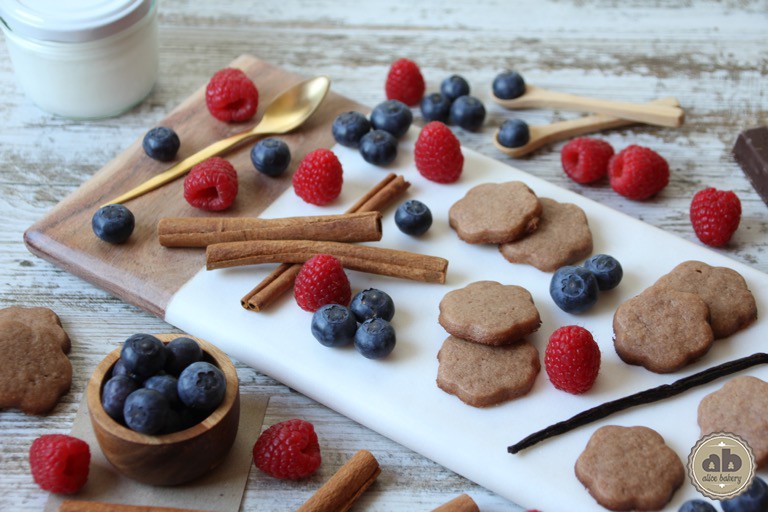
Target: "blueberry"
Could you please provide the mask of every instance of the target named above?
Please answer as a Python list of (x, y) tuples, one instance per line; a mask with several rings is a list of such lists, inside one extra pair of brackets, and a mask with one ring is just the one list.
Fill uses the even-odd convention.
[(360, 139), (371, 130), (371, 124), (367, 118), (361, 113), (353, 111), (349, 111), (341, 114), (336, 117), (332, 125), (332, 133), (336, 142), (346, 147), (359, 148)]
[(126, 398), (139, 387), (136, 381), (125, 375), (117, 375), (110, 378), (104, 385), (102, 390), (101, 399), (102, 406), (109, 416), (119, 422), (123, 422), (123, 410)]
[(182, 423), (182, 416), (180, 412), (172, 408), (169, 408), (166, 414), (166, 419), (165, 424), (162, 430), (161, 429), (161, 434), (167, 434), (177, 432), (182, 430), (185, 428)]
[(745, 492), (731, 499), (722, 501), (721, 506), (723, 512), (765, 512), (768, 508), (768, 487), (763, 479), (758, 476), (755, 476), (751, 485)]
[(393, 135), (386, 131), (377, 129), (371, 131), (362, 137), (360, 144), (360, 153), (365, 161), (374, 165), (383, 166), (393, 162), (397, 156), (397, 141)]
[(471, 131), (476, 131), (481, 128), (485, 119), (486, 113), (485, 107), (480, 100), (472, 96), (461, 96), (455, 100), (451, 106), (450, 113), (450, 119), (452, 123), (457, 125), (466, 130)]
[(170, 128), (160, 126), (153, 128), (146, 133), (143, 139), (142, 146), (146, 154), (153, 159), (166, 162), (174, 159), (180, 147), (180, 140), (177, 134)]
[(134, 380), (138, 383), (141, 383), (142, 379), (137, 376), (129, 371), (126, 367), (122, 359), (118, 358), (118, 359), (113, 366), (111, 377), (120, 376), (125, 376), (130, 378)]
[(169, 408), (168, 403), (162, 394), (154, 390), (141, 388), (132, 393), (126, 398), (123, 413), (126, 425), (133, 430), (145, 434), (153, 435), (161, 432), (164, 428), (166, 424), (166, 418)]
[(387, 100), (376, 106), (372, 111), (370, 117), (370, 121), (371, 125), (374, 130), (383, 130), (388, 132), (398, 139), (404, 135), (408, 130), (413, 120), (413, 114), (409, 107), (403, 102), (396, 100)]
[(326, 304), (317, 310), (313, 315), (311, 325), (311, 331), (314, 337), (323, 345), (329, 347), (336, 347), (346, 345), (353, 343), (356, 330), (357, 330), (357, 321), (355, 315), (345, 306), (337, 304)]
[(623, 276), (623, 270), (620, 264), (616, 259), (609, 255), (603, 254), (599, 254), (593, 256), (586, 260), (583, 266), (594, 274), (597, 280), (598, 286), (600, 290), (609, 290), (615, 288), (620, 282)]
[(438, 121), (445, 123), (449, 122), (450, 107), (452, 102), (442, 94), (438, 93), (433, 93), (423, 97), (420, 104), (420, 109), (425, 122)]
[(166, 346), (166, 360), (164, 369), (169, 375), (178, 376), (182, 370), (194, 362), (199, 361), (203, 359), (203, 352), (199, 344), (193, 339), (186, 337), (178, 337), (171, 341)]
[(136, 375), (141, 379), (145, 379), (157, 373), (164, 368), (166, 357), (166, 350), (164, 345), (157, 337), (147, 334), (134, 334), (125, 341), (122, 348), (120, 357), (128, 371)]
[(441, 82), (440, 91), (442, 95), (452, 102), (461, 96), (469, 95), (470, 91), (469, 83), (461, 75), (452, 75)]
[(416, 200), (407, 200), (398, 207), (395, 214), (395, 222), (397, 226), (403, 233), (414, 236), (418, 236), (423, 234), (431, 227), (432, 221), (432, 215), (430, 210), (423, 202)]
[(163, 395), (171, 408), (176, 408), (180, 406), (180, 402), (177, 389), (177, 379), (170, 375), (156, 375), (149, 378), (143, 383), (143, 388), (155, 390)]
[(370, 318), (362, 323), (359, 327), (355, 335), (354, 342), (355, 347), (361, 355), (369, 359), (378, 359), (383, 358), (390, 354), (395, 346), (396, 338), (394, 329), (389, 322), (381, 318)]
[(395, 309), (394, 302), (388, 294), (378, 289), (369, 288), (358, 293), (353, 297), (350, 306), (352, 312), (360, 323), (372, 318), (381, 318), (387, 321), (391, 320), (395, 313)]
[(187, 429), (203, 421), (210, 413), (210, 411), (199, 411), (183, 407), (177, 411), (178, 413), (179, 425), (176, 427), (178, 431)]
[(530, 140), (530, 131), (527, 123), (518, 119), (508, 119), (503, 122), (499, 130), (497, 139), (500, 144), (505, 147), (514, 148), (521, 147), (527, 144)]
[(717, 512), (714, 506), (708, 502), (699, 499), (695, 499), (684, 502), (682, 506), (678, 510), (678, 512)]
[(268, 138), (258, 141), (252, 148), (250, 154), (251, 161), (256, 170), (263, 174), (271, 177), (275, 177), (279, 176), (285, 172), (289, 165), (291, 160), (291, 155), (289, 147), (284, 141), (274, 138)]
[(503, 99), (514, 99), (524, 94), (526, 88), (525, 83), (521, 75), (514, 71), (504, 71), (496, 76), (492, 85), (493, 94), (498, 98)]
[(109, 243), (118, 244), (125, 242), (133, 232), (135, 225), (135, 218), (131, 211), (125, 206), (118, 204), (109, 204), (98, 209), (94, 214), (92, 218), (92, 229), (97, 237)]
[(213, 411), (222, 401), (226, 391), (226, 381), (223, 373), (219, 368), (208, 362), (201, 361), (193, 363), (183, 370), (178, 379), (178, 393), (182, 403), (191, 409), (202, 411)]
[(582, 267), (570, 266), (565, 266), (560, 268), (554, 273), (550, 283), (550, 294), (554, 302), (564, 311), (571, 313), (578, 313), (586, 311), (597, 302), (598, 287), (597, 280), (592, 272)]

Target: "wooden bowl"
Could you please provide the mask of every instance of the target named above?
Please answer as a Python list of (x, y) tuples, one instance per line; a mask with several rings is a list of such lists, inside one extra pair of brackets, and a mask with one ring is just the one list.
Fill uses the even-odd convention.
[[(101, 392), (104, 384), (110, 376), (113, 365), (120, 357), (120, 348), (113, 351), (97, 366), (88, 384), (86, 391), (91, 423), (99, 445), (106, 458), (121, 474), (142, 483), (165, 486), (181, 484), (199, 477), (213, 469), (222, 462), (234, 442), (239, 425), (240, 405), (239, 385), (235, 367), (227, 356), (213, 345), (195, 338), (203, 350), (205, 360), (220, 367), (226, 379), (226, 392), (222, 403), (203, 421), (185, 430), (163, 435), (148, 435), (136, 432), (118, 423), (106, 413), (101, 404)], [(165, 343), (180, 336), (175, 334), (155, 335)]]

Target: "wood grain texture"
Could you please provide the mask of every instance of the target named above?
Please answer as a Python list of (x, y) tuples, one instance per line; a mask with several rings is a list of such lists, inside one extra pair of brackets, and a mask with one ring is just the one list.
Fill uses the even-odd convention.
[[(141, 140), (137, 139), (131, 146), (108, 163), (78, 190), (60, 203), (47, 215), (26, 231), (24, 239), (31, 252), (50, 261), (125, 300), (161, 317), (171, 296), (199, 270), (200, 254), (193, 251), (168, 251), (158, 245), (155, 226), (158, 218), (190, 215), (218, 215), (193, 209), (183, 198), (182, 178), (131, 201), (127, 205), (137, 218), (136, 227), (128, 242), (118, 245), (103, 243), (86, 229), (93, 214), (101, 204), (140, 184), (169, 166), (148, 157), (141, 147)], [(249, 128), (246, 124), (224, 123), (213, 120), (205, 105), (205, 84), (163, 119), (159, 125), (173, 127), (183, 142), (177, 157), (179, 161), (214, 142)], [(227, 214), (233, 216), (256, 216), (290, 185), (289, 177), (275, 179), (255, 175), (250, 169), (249, 147), (241, 146), (225, 155), (240, 173), (238, 198)], [(327, 147), (334, 142), (326, 126), (343, 109), (350, 109), (355, 103), (330, 93), (328, 98), (308, 121), (295, 133), (284, 136), (292, 151), (294, 169), (304, 155), (317, 147)], [(258, 85), (260, 92), (260, 108), (254, 120), (260, 119), (261, 113), (271, 99), (302, 78), (248, 55), (242, 55), (226, 65), (243, 69)]]
[(107, 511), (112, 512), (204, 512), (206, 511), (156, 506), (139, 506), (100, 502), (71, 500), (64, 500), (58, 510), (58, 512), (103, 512)]
[[(191, 0), (164, 0), (159, 3), (161, 75), (155, 90), (142, 104), (118, 118), (84, 122), (55, 118), (32, 105), (17, 87), (5, 45), (0, 43), (0, 190), (0, 251), (0, 305), (46, 306), (56, 310), (72, 340), (73, 388), (52, 413), (40, 419), (12, 411), (0, 411), (0, 510), (40, 511), (47, 498), (28, 475), (27, 451), (32, 440), (42, 434), (68, 432), (86, 384), (97, 362), (134, 332), (169, 332), (173, 328), (154, 316), (29, 253), (22, 240), (23, 232), (167, 115), (218, 69), (247, 52), (304, 77), (327, 73), (333, 80), (332, 90), (371, 108), (384, 99), (383, 83), (389, 64), (398, 57), (409, 56), (420, 64), (430, 91), (437, 91), (441, 80), (453, 73), (463, 74), (488, 110), (485, 127), (478, 133), (455, 130), (463, 144), (698, 244), (686, 214), (693, 193), (707, 185), (735, 191), (742, 200), (743, 218), (738, 233), (723, 253), (763, 271), (768, 271), (768, 231), (765, 206), (730, 156), (730, 149), (741, 129), (768, 124), (768, 98), (763, 90), (768, 66), (764, 45), (767, 5), (766, 0), (673, 2), (597, 0), (544, 0), (452, 2), (441, 0), (368, 2), (317, 0), (199, 2)], [(531, 83), (554, 90), (636, 103), (675, 95), (686, 110), (686, 122), (679, 130), (636, 125), (602, 134), (617, 150), (634, 143), (652, 147), (670, 161), (672, 181), (660, 196), (642, 204), (621, 198), (605, 183), (585, 188), (570, 181), (561, 170), (558, 153), (563, 143), (550, 144), (519, 160), (504, 155), (493, 146), (492, 135), (505, 118), (516, 117), (534, 125), (575, 118), (577, 114), (547, 110), (508, 111), (490, 102), (489, 86), (495, 74), (506, 68), (518, 69)], [(517, 511), (521, 509), (413, 452), (357, 424), (243, 365), (237, 365), (242, 391), (272, 396), (265, 426), (297, 416), (314, 422), (323, 447), (323, 463), (318, 473), (303, 483), (278, 481), (252, 469), (241, 510), (292, 510), (297, 508), (359, 449), (369, 449), (382, 464), (382, 474), (360, 499), (356, 511), (431, 510), (466, 491), (484, 512)], [(424, 123), (416, 108), (416, 124)]]

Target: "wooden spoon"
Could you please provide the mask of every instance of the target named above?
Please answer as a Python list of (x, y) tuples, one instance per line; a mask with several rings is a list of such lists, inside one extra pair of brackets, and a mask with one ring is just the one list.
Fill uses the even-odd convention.
[[(494, 145), (501, 151), (512, 157), (517, 158), (525, 155), (537, 149), (546, 144), (593, 132), (636, 124), (637, 121), (612, 117), (605, 115), (591, 115), (576, 119), (557, 122), (546, 125), (529, 126), (530, 139), (527, 144), (517, 147), (506, 147), (499, 142), (498, 137), (499, 132), (497, 129), (493, 139)], [(665, 97), (648, 103), (651, 105), (677, 106), (679, 103), (675, 97)]]
[(492, 98), (503, 107), (510, 109), (550, 108), (583, 112), (592, 112), (648, 124), (670, 127), (678, 127), (682, 125), (684, 120), (684, 111), (678, 106), (663, 105), (652, 103), (640, 104), (591, 98), (565, 93), (556, 92), (530, 85), (526, 85), (525, 94), (513, 99), (501, 99), (491, 93)]
[(157, 175), (131, 190), (105, 204), (119, 204), (147, 193), (185, 174), (194, 166), (210, 157), (220, 154), (238, 144), (255, 137), (270, 134), (281, 134), (289, 132), (304, 123), (317, 109), (325, 97), (330, 87), (330, 79), (325, 76), (319, 76), (299, 83), (280, 94), (265, 110), (259, 123), (251, 129), (218, 141), (188, 157), (162, 173)]

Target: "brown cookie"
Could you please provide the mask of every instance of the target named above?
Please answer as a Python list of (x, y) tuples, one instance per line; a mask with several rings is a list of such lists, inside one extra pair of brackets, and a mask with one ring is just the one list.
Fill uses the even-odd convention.
[(478, 185), (469, 190), (464, 197), (452, 205), (449, 211), (449, 223), (461, 239), (472, 244), (490, 243), (497, 244), (514, 240), (533, 232), (537, 227), (541, 210), (541, 205), (535, 193), (524, 183), (517, 181), (501, 183), (490, 183)]
[(709, 311), (707, 305), (698, 295), (660, 287), (650, 287), (639, 295), (625, 302), (618, 307), (613, 319), (614, 345), (617, 353), (626, 363), (641, 365), (655, 373), (666, 373), (673, 372), (701, 357), (711, 348), (714, 338), (709, 322)]
[(584, 259), (591, 254), (593, 247), (592, 234), (584, 211), (574, 204), (558, 202), (548, 198), (539, 198), (542, 208), (537, 230), (520, 239), (499, 245), (499, 249), (504, 258), (513, 263), (527, 263), (545, 272), (552, 272), (565, 265), (571, 264)]
[(757, 316), (756, 302), (744, 279), (738, 272), (726, 267), (714, 267), (699, 261), (687, 261), (678, 265), (668, 274), (660, 278), (654, 285), (666, 287), (681, 291), (697, 294), (706, 302), (710, 310), (712, 330), (716, 339), (726, 337), (747, 326), (756, 320)]
[(455, 395), (467, 404), (476, 407), (485, 407), (498, 404), (525, 395), (532, 387), (540, 368), (538, 351), (533, 345), (526, 341), (504, 346), (489, 346), (463, 340), (450, 335), (444, 342), (437, 356), (439, 363), (437, 379), (438, 387), (448, 393)]
[(609, 425), (600, 428), (593, 433), (585, 449), (578, 458), (575, 465), (575, 475), (600, 505), (613, 511), (650, 510), (661, 510), (671, 499), (675, 492), (685, 480), (685, 471), (679, 456), (667, 446), (662, 436), (652, 429), (640, 426), (628, 427)]
[(70, 390), (73, 369), (67, 355), (70, 349), (70, 339), (61, 326), (58, 316), (50, 309), (39, 307), (28, 308), (12, 307), (0, 310), (0, 351), (4, 360), (0, 368), (0, 408), (17, 408), (28, 414), (43, 414), (52, 410), (62, 396)]
[(529, 292), (524, 288), (514, 285), (506, 285), (493, 281), (479, 281), (470, 284), (463, 288), (448, 292), (441, 301), (439, 305), (440, 312), (438, 321), (448, 333), (465, 340), (492, 345), (500, 345), (514, 342), (537, 330), (541, 323), (540, 315)]
[(749, 376), (739, 376), (731, 379), (720, 389), (704, 397), (698, 406), (698, 423), (701, 429), (701, 436), (717, 432), (727, 432), (735, 434), (744, 439), (753, 450), (757, 467), (764, 467), (768, 462), (768, 383), (755, 377)]

